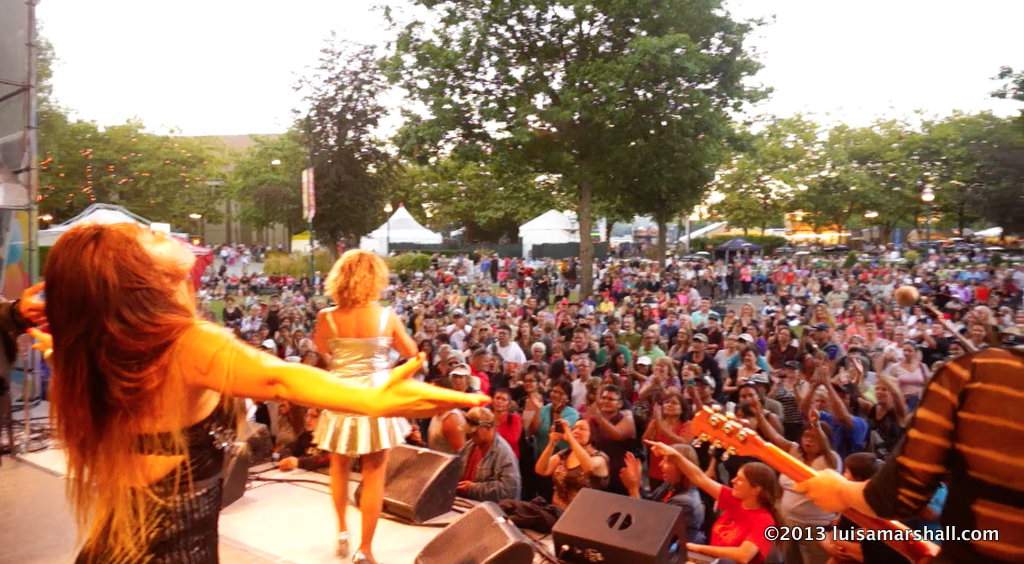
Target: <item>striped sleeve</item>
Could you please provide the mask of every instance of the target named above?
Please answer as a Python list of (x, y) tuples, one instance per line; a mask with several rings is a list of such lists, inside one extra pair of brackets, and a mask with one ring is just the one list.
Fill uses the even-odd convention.
[(915, 413), (904, 439), (876, 477), (871, 480), (864, 490), (865, 500), (879, 516), (887, 518), (906, 518), (916, 514), (930, 499), (950, 465), (955, 431), (953, 422), (960, 405), (960, 394), (970, 378), (974, 354), (949, 362), (932, 378)]

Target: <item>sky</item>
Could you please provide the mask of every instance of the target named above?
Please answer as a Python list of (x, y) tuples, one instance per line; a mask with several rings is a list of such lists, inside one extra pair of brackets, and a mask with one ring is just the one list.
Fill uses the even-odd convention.
[[(185, 135), (265, 134), (284, 131), (292, 121), (292, 109), (300, 104), (292, 86), (317, 62), (319, 50), (330, 32), (359, 43), (383, 43), (388, 34), (382, 15), (367, 0), (178, 0), (172, 3), (143, 0), (40, 0), (36, 13), (59, 58), (54, 70), (54, 96), (77, 116), (106, 126), (137, 117), (153, 132), (177, 131)], [(764, 66), (753, 81), (774, 88), (772, 97), (751, 110), (751, 114), (790, 116), (799, 111), (824, 123), (867, 124), (877, 118), (912, 117), (919, 109), (929, 116), (945, 116), (956, 110), (1015, 115), (1021, 103), (991, 99), (987, 94), (997, 86), (993, 78), (1001, 66), (1024, 67), (1024, 51), (1020, 44), (1020, 26), (1024, 19), (1024, 0), (862, 0), (854, 3), (829, 0), (726, 0), (727, 7), (737, 18), (769, 18), (747, 41)]]

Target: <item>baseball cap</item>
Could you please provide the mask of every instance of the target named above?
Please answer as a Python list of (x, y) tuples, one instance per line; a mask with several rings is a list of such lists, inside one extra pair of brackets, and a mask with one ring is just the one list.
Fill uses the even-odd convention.
[(642, 356), (637, 359), (636, 364), (639, 365), (644, 365), (649, 366), (653, 363), (652, 362), (650, 358), (646, 356)]
[(708, 336), (702, 333), (695, 333), (693, 337), (693, 340), (700, 341), (704, 343), (708, 343), (709, 341)]
[(277, 345), (275, 341), (271, 339), (266, 339), (266, 340), (262, 342), (261, 346), (266, 349), (275, 350), (277, 349)]
[(754, 339), (751, 335), (747, 333), (742, 333), (744, 334), (739, 335), (738, 339), (745, 342), (750, 343), (754, 343)]
[(707, 317), (710, 319), (720, 320), (721, 316), (720, 315), (717, 311), (710, 311)]
[(812, 329), (816, 331), (829, 331), (829, 326), (823, 323), (819, 323), (819, 324), (814, 325)]
[(450, 369), (449, 373), (451, 375), (456, 375), (469, 376), (471, 372), (469, 366), (461, 362)]
[(712, 377), (708, 375), (704, 375), (696, 379), (696, 384), (700, 385), (701, 384), (708, 385), (706, 386), (714, 387), (715, 383)]
[(800, 370), (802, 367), (802, 362), (795, 360), (791, 360), (784, 363), (784, 367), (789, 369)]

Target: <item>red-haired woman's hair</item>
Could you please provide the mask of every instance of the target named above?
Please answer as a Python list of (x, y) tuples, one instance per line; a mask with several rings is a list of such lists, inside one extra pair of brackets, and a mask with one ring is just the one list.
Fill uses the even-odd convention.
[(389, 271), (385, 262), (373, 253), (365, 250), (355, 249), (346, 252), (334, 263), (325, 283), (326, 294), (331, 297), (340, 309), (365, 306), (379, 299), (381, 292), (388, 282)]
[(68, 464), (68, 494), (82, 532), (88, 530), (89, 543), (99, 540), (119, 560), (139, 561), (146, 544), (148, 507), (152, 507), (153, 496), (145, 495), (154, 477), (140, 456), (149, 448), (140, 444), (139, 435), (153, 432), (154, 421), (178, 421), (177, 428), (170, 429), (174, 453), (184, 454), (187, 445), (181, 432), (187, 407), (183, 380), (166, 369), (174, 342), (196, 321), (195, 309), (182, 285), (187, 283), (187, 265), (152, 254), (148, 249), (162, 237), (134, 224), (77, 226), (64, 233), (50, 252), (45, 269), (47, 315), (54, 343), (51, 409), (57, 435), (66, 448)]

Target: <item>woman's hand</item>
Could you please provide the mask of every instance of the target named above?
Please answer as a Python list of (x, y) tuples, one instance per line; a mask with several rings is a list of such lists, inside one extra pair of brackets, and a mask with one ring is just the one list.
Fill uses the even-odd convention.
[(41, 282), (30, 287), (23, 291), (18, 304), (18, 313), (26, 320), (36, 326), (45, 325), (47, 321), (45, 311), (45, 302), (37, 296), (45, 289), (45, 283)]
[(48, 359), (52, 355), (53, 341), (53, 337), (48, 333), (46, 333), (36, 328), (29, 328), (28, 332), (37, 342), (31, 346), (32, 348), (40, 351), (43, 353), (44, 359)]
[(467, 394), (416, 381), (412, 377), (424, 362), (425, 357), (421, 352), (413, 359), (393, 369), (389, 381), (382, 387), (376, 388), (377, 396), (370, 404), (371, 415), (378, 416), (422, 418), (460, 407), (475, 407), (489, 404), (492, 400), (484, 394)]
[(665, 458), (680, 457), (681, 459), (682, 455), (675, 449), (665, 443), (653, 441), (646, 440), (642, 441), (649, 447), (651, 451)]
[(557, 420), (553, 422), (549, 431), (549, 444), (554, 444), (560, 441), (564, 438), (560, 428), (560, 424), (562, 420)]
[(625, 465), (620, 471), (620, 478), (623, 484), (630, 493), (638, 492), (642, 482), (642, 462), (634, 456), (631, 452), (627, 452), (625, 456)]

